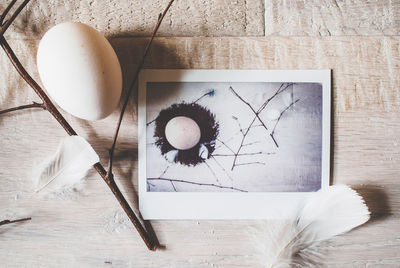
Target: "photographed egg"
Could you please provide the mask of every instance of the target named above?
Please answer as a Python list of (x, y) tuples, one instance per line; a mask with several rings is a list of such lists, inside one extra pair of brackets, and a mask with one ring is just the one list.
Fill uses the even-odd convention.
[(175, 148), (181, 150), (187, 150), (192, 148), (197, 145), (200, 140), (201, 136), (201, 132), (200, 128), (196, 122), (192, 119), (188, 117), (182, 116), (178, 116), (171, 119), (167, 124), (165, 128), (165, 135), (168, 142)]
[(63, 109), (67, 112), (77, 117), (88, 120), (97, 120), (109, 116), (118, 105), (122, 89), (122, 74), (120, 64), (116, 54), (109, 42), (103, 35), (93, 28), (82, 23), (66, 22), (55, 26), (48, 31), (43, 37), (40, 42), (37, 54), (37, 65), (39, 74), (44, 87), (52, 99)]

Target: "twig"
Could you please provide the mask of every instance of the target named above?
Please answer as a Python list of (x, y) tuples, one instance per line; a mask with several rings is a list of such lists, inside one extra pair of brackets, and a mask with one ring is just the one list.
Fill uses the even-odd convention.
[(280, 114), (272, 130), (271, 135), (273, 138), (275, 131), (275, 130), (280, 120), (285, 112), (296, 103), (301, 99), (297, 99), (297, 100), (293, 102), (284, 109)]
[[(293, 83), (289, 83), (284, 87), (285, 83), (282, 83), (276, 92), (262, 104), (258, 110), (256, 112), (254, 109), (248, 102), (244, 101), (244, 99), (234, 91), (232, 87), (230, 87), (236, 96), (249, 106), (255, 115), (249, 126), (244, 133), (242, 139), (235, 156), (232, 165), (231, 170), (233, 170), (235, 166), (237, 158), (237, 156), (243, 147), (244, 141), (249, 131), (253, 126), (257, 118), (262, 123), (266, 130), (267, 130), (266, 126), (265, 125), (260, 118), (259, 115), (267, 106), (270, 102), (272, 100), (278, 95), (284, 91), (292, 85), (293, 85)], [(270, 136), (277, 148), (279, 147), (274, 137), (270, 132), (269, 134)]]
[(192, 104), (196, 103), (202, 99), (203, 98), (207, 96), (213, 96), (215, 91), (212, 89), (211, 90), (204, 94), (194, 101), (193, 100)]
[(212, 154), (211, 157), (222, 170), (224, 173), (225, 171), (226, 176), (233, 182), (233, 179), (226, 170), (216, 159)]
[(212, 156), (218, 156), (222, 157), (227, 156), (227, 157), (232, 156), (236, 156), (234, 155), (240, 156), (244, 156), (259, 155), (263, 154), (266, 155), (270, 155), (275, 153), (258, 152), (253, 152), (255, 153), (243, 153), (235, 154), (237, 153), (233, 154), (212, 154)]
[(13, 7), (17, 0), (12, 0), (5, 9), (0, 17), (0, 26), (4, 26), (4, 20), (11, 8)]
[(109, 163), (108, 172), (109, 176), (112, 176), (112, 167), (115, 148), (119, 132), (123, 117), (131, 95), (133, 91), (137, 81), (140, 72), (143, 66), (151, 45), (156, 34), (160, 26), (162, 21), (170, 7), (175, 0), (170, 0), (170, 1), (165, 9), (162, 14), (159, 15), (157, 23), (153, 31), (150, 39), (146, 46), (145, 51), (141, 60), (138, 66), (134, 77), (132, 83), (131, 83), (125, 100), (122, 108), (115, 132), (112, 145), (109, 151)]
[(177, 190), (173, 182), (171, 180), (170, 182), (175, 192), (177, 192)]
[(240, 163), (236, 163), (235, 167), (236, 166), (249, 165), (256, 164), (265, 165), (265, 163), (263, 162), (255, 161), (257, 162), (252, 162)]
[(201, 183), (189, 181), (176, 179), (160, 178), (147, 178), (148, 181), (157, 180), (173, 182), (184, 183), (197, 185), (204, 186), (215, 187), (223, 189), (229, 189), (242, 192), (249, 192), (245, 190), (244, 190), (234, 187), (225, 186), (213, 184), (205, 183)]
[(20, 110), (32, 108), (43, 108), (41, 109), (46, 110), (46, 108), (43, 103), (38, 103), (34, 102), (31, 104), (23, 105), (7, 109), (3, 110), (0, 111), (0, 115), (6, 113), (15, 111)]
[(205, 164), (208, 168), (216, 180), (217, 183), (221, 185), (221, 182), (220, 182), (218, 177), (214, 171), (209, 164), (205, 161), (204, 162)]
[(25, 221), (31, 220), (31, 217), (27, 218), (25, 218), (14, 220), (6, 220), (0, 221), (0, 226), (3, 225), (14, 223)]
[(15, 3), (17, 1), (13, 0), (6, 8), (3, 13), (0, 17), (1, 23), (0, 38), (3, 38), (4, 33), (6, 32), (9, 27), (13, 22), (19, 14), (28, 3), (31, 0), (26, 0), (22, 3), (20, 5), (7, 21), (3, 24), (3, 22), (5, 18), (9, 11)]
[[(22, 65), (18, 58), (15, 54), (2, 35), (0, 35), (0, 42), (2, 47), (13, 65), (20, 75), (33, 89), (43, 102), (43, 105), (59, 123), (69, 135), (78, 135), (69, 124), (51, 101), (47, 95), (37, 83), (28, 73)], [(107, 184), (131, 221), (147, 246), (151, 250), (156, 250), (158, 245), (153, 242), (148, 232), (144, 228), (136, 215), (120, 191), (113, 178), (114, 177), (107, 176), (107, 172), (100, 163), (93, 164), (93, 166)], [(1, 34), (4, 34), (8, 27), (29, 0), (23, 2), (16, 11), (8, 22), (1, 28)], [(5, 17), (5, 13), (0, 17)]]
[(234, 90), (232, 86), (230, 86), (230, 90), (243, 102), (250, 108), (262, 125), (265, 129), (267, 132), (268, 130), (268, 128), (267, 127), (263, 121), (259, 116), (259, 113), (263, 110), (255, 111), (254, 108), (250, 105), (251, 104), (246, 101)]
[(218, 141), (229, 150), (233, 153), (235, 154), (235, 151), (229, 147), (226, 143), (221, 140), (217, 138)]
[(238, 155), (240, 151), (243, 146), (244, 141), (249, 131), (250, 131), (251, 127), (254, 123), (256, 121), (257, 117), (254, 117), (252, 121), (247, 129), (243, 135), (240, 145), (237, 151), (238, 152), (234, 152), (235, 155), (231, 169), (232, 170), (234, 169), (237, 158), (237, 154)]

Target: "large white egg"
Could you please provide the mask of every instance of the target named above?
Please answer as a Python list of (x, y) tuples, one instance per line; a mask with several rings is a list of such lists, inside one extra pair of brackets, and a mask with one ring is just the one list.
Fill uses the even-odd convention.
[(187, 150), (192, 148), (197, 145), (201, 137), (201, 131), (197, 123), (192, 119), (188, 117), (182, 116), (178, 116), (171, 119), (167, 124), (165, 130), (165, 135), (168, 142), (175, 148), (181, 150)]
[(66, 22), (53, 27), (45, 34), (40, 42), (37, 54), (37, 64), (40, 77), (45, 89), (53, 100), (63, 109), (67, 112), (77, 117), (88, 120), (94, 120), (101, 119), (111, 114), (118, 105), (122, 89), (122, 74), (120, 64), (116, 55), (112, 47), (105, 37), (92, 27), (81, 23)]

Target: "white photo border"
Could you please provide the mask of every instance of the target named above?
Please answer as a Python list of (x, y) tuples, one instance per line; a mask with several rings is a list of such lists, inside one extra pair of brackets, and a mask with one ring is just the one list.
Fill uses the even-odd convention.
[(314, 192), (248, 192), (244, 193), (232, 192), (147, 192), (146, 187), (146, 92), (147, 82), (311, 82), (322, 84), (322, 158), (321, 190), (328, 187), (330, 182), (331, 96), (331, 70), (230, 70), (146, 69), (139, 74), (138, 115), (138, 157), (139, 209), (144, 219), (271, 219), (286, 218), (297, 205), (301, 201)]

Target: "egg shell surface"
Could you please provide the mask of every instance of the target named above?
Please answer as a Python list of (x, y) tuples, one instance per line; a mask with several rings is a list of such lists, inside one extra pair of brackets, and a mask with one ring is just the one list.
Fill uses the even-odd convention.
[(192, 148), (197, 145), (200, 140), (201, 136), (201, 132), (200, 128), (196, 122), (192, 119), (188, 117), (184, 116), (178, 116), (171, 119), (167, 124), (165, 128), (165, 135), (168, 142), (175, 148), (181, 150), (187, 150)]
[(77, 117), (88, 120), (96, 120), (101, 119), (111, 114), (118, 105), (122, 89), (122, 73), (119, 61), (117, 55), (108, 41), (103, 35), (93, 28), (85, 24), (76, 22), (66, 22), (55, 26), (48, 31), (43, 37), (40, 42), (37, 54), (37, 65), (39, 74), (44, 87), (52, 99), (65, 111)]

